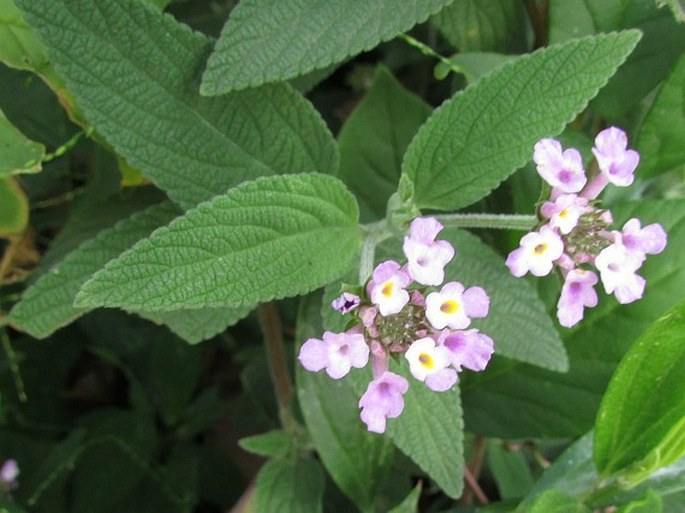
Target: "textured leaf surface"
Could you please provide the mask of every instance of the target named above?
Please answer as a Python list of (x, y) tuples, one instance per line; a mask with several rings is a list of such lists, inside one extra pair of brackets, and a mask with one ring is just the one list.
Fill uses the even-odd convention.
[(403, 171), (415, 182), (416, 194), (415, 201), (419, 207), (454, 210), (471, 204), (484, 196), (505, 178), (531, 158), (534, 143), (541, 138), (558, 134), (597, 93), (633, 49), (640, 37), (636, 30), (581, 39), (526, 55), (488, 75), (435, 110), (409, 146), (403, 162)]
[(25, 136), (5, 117), (4, 113), (0, 109), (0, 178), (4, 178), (14, 174), (40, 171), (41, 167), (40, 161), (45, 154), (45, 148), (44, 146), (29, 139)]
[[(509, 62), (514, 60), (517, 56), (495, 53), (472, 52), (474, 53), (459, 53), (454, 55), (449, 58), (450, 62), (464, 75), (468, 83), (472, 84), (485, 75)], [(434, 74), (437, 78), (441, 80), (447, 77), (454, 70), (442, 61), (435, 65)]]
[(673, 298), (681, 297), (685, 286), (685, 269), (680, 248), (685, 247), (685, 201), (637, 201), (611, 208), (618, 227), (630, 217), (639, 217), (645, 224), (660, 222), (668, 233), (669, 243), (664, 253), (649, 257), (639, 272), (648, 280), (644, 298), (630, 305), (619, 305), (613, 297), (602, 296), (598, 307), (588, 311), (586, 317), (576, 330), (566, 332), (565, 339), (570, 365), (568, 373), (556, 373), (513, 362), (507, 359), (494, 359), (485, 373), (474, 373), (466, 376), (462, 385), (462, 393), (467, 427), (473, 431), (502, 438), (513, 438), (537, 436), (580, 436), (593, 426), (598, 406), (612, 373), (630, 345), (643, 331), (672, 306)]
[(334, 141), (320, 117), (308, 102), (286, 85), (276, 85), (215, 99), (201, 98), (199, 94), (199, 70), (207, 56), (211, 43), (205, 36), (194, 32), (141, 0), (61, 0), (50, 2), (39, 0), (18, 0), (17, 4), (24, 10), (27, 19), (50, 48), (50, 56), (89, 119), (128, 163), (139, 169), (183, 207), (188, 208), (225, 191), (238, 183), (263, 175), (317, 171), (333, 172), (337, 165), (337, 152)]
[(359, 248), (358, 209), (353, 197), (337, 179), (323, 175), (310, 174), (263, 178), (240, 186), (199, 206), (160, 230), (109, 264), (84, 285), (76, 300), (77, 306), (119, 306), (127, 309), (168, 310), (203, 307), (250, 306), (261, 301), (305, 293), (323, 285), (347, 271)]
[[(61, 327), (73, 321), (91, 309), (73, 307), (74, 299), (81, 286), (110, 260), (116, 257), (157, 228), (166, 224), (181, 213), (173, 204), (167, 202), (152, 207), (118, 223), (114, 226), (104, 230), (94, 238), (85, 242), (49, 270), (25, 291), (20, 302), (15, 305), (8, 317), (8, 322), (38, 338), (45, 338)], [(210, 338), (247, 315), (249, 308), (230, 309), (229, 308), (165, 312), (136, 312), (141, 316), (160, 324), (165, 324), (173, 332), (188, 342), (193, 343)]]
[(380, 66), (375, 73), (372, 87), (344, 124), (339, 136), (340, 160), (339, 176), (371, 211), (372, 218), (377, 219), (385, 216), (387, 200), (396, 191), (400, 173), (402, 157), (413, 136), (430, 114), (431, 108), (419, 98), (403, 88), (386, 68)]
[(610, 382), (599, 409), (595, 429), (595, 461), (601, 475), (607, 476), (625, 469), (623, 477), (630, 480), (643, 478), (661, 467), (672, 463), (685, 453), (685, 375), (682, 370), (685, 365), (685, 299), (652, 326), (635, 342), (619, 365)]
[(513, 35), (518, 28), (523, 18), (521, 4), (507, 0), (457, 0), (430, 20), (450, 42), (456, 48), (462, 52), (485, 51), (506, 51)]
[(90, 309), (73, 307), (74, 299), (82, 284), (107, 263), (142, 238), (147, 236), (155, 229), (167, 223), (180, 214), (180, 210), (169, 201), (152, 207), (125, 220), (121, 221), (111, 228), (103, 230), (97, 237), (86, 242), (70, 253), (60, 262), (54, 266), (24, 292), (22, 300), (11, 310), (8, 321), (34, 337), (45, 338), (61, 327), (71, 322)]
[[(307, 372), (300, 364), (296, 362), (296, 380), (299, 403), (315, 448), (323, 464), (336, 484), (363, 511), (373, 511), (393, 461), (394, 446), (388, 437), (369, 433), (359, 417), (359, 396), (352, 388), (348, 379), (334, 380), (324, 373)], [(320, 314), (321, 306), (320, 295), (310, 295), (302, 300), (298, 317), (296, 340), (301, 343), (310, 338), (321, 338), (323, 331)]]
[(388, 0), (339, 0), (335, 2), (322, 2), (318, 0), (243, 0), (232, 12), (217, 43), (215, 51), (210, 57), (203, 78), (201, 93), (209, 95), (218, 95), (229, 91), (292, 78), (312, 70), (324, 67), (372, 48), (423, 21), (454, 0), (411, 0), (399, 2)]
[(685, 163), (685, 145), (683, 145), (683, 134), (685, 134), (685, 55), (679, 61), (663, 85), (640, 129), (637, 141), (637, 148), (642, 156), (639, 171), (640, 176), (652, 176), (675, 168)]
[(252, 309), (251, 305), (234, 308), (209, 308), (182, 310), (149, 312), (145, 311), (134, 311), (140, 316), (156, 323), (165, 325), (175, 334), (190, 344), (195, 344), (211, 338), (224, 331), (227, 327), (232, 326), (247, 316)]
[(273, 430), (268, 432), (240, 439), (238, 443), (241, 448), (251, 453), (267, 457), (286, 457), (292, 448), (292, 438), (287, 434), (280, 430)]
[(532, 286), (526, 281), (513, 277), (503, 263), (503, 259), (477, 237), (466, 231), (450, 228), (446, 228), (439, 237), (450, 241), (456, 249), (455, 259), (446, 268), (446, 281), (459, 281), (467, 287), (482, 286), (490, 296), (490, 313), (486, 318), (474, 321), (474, 325), (490, 336), (495, 341), (495, 350), (497, 354), (545, 368), (558, 371), (566, 371), (568, 367), (568, 360), (562, 341), (543, 304)]
[(259, 472), (256, 483), (256, 511), (263, 512), (294, 513), (317, 513), (322, 511), (322, 499), (324, 484), (324, 476), (320, 465), (317, 461), (309, 459), (288, 460), (284, 459), (274, 459), (265, 464)]
[(558, 490), (548, 490), (540, 495), (529, 507), (528, 513), (590, 513), (590, 511), (586, 508), (576, 499)]

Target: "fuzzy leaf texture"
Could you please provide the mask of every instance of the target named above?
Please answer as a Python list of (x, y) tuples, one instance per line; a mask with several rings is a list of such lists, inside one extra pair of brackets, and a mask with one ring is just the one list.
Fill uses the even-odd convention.
[(350, 268), (359, 248), (358, 208), (352, 196), (337, 179), (323, 175), (312, 174), (263, 178), (240, 186), (197, 207), (158, 231), (109, 264), (84, 285), (75, 302), (76, 306), (115, 306), (128, 309), (169, 310), (210, 306), (248, 306), (263, 301), (306, 293), (342, 275)]
[(294, 513), (322, 513), (324, 477), (320, 464), (316, 460), (299, 458), (300, 459), (274, 459), (269, 461), (260, 469), (255, 486), (256, 506), (255, 511), (263, 512)]
[(334, 172), (338, 158), (334, 140), (319, 115), (309, 103), (287, 85), (279, 84), (219, 98), (202, 98), (199, 94), (199, 72), (210, 50), (211, 41), (140, 0), (17, 0), (17, 4), (48, 47), (50, 57), (74, 94), (88, 119), (126, 161), (167, 192), (178, 204), (187, 209), (240, 183), (264, 175), (311, 172)]
[(288, 79), (331, 64), (370, 49), (423, 21), (454, 0), (404, 0), (400, 2), (389, 0), (340, 0), (333, 2), (314, 0), (243, 0), (232, 12), (208, 61), (203, 77), (201, 93), (207, 95), (219, 95), (230, 91)]
[(661, 467), (672, 463), (685, 453), (685, 376), (682, 371), (685, 361), (685, 299), (653, 325), (635, 342), (617, 368), (602, 400), (595, 425), (594, 454), (599, 473), (604, 477), (623, 470), (624, 479), (639, 481)]
[[(12, 309), (7, 319), (9, 323), (37, 338), (44, 338), (83, 315), (91, 308), (73, 307), (74, 299), (80, 288), (91, 276), (142, 238), (149, 236), (152, 231), (168, 223), (181, 213), (171, 202), (165, 202), (151, 207), (130, 217), (103, 231), (74, 250), (42, 276), (25, 291), (21, 299)], [(186, 341), (193, 343), (209, 338), (247, 315), (249, 309), (210, 308), (190, 311), (177, 310), (172, 312), (135, 312), (143, 317), (159, 324), (163, 324)]]
[(638, 31), (626, 31), (581, 39), (526, 55), (486, 76), (436, 109), (409, 146), (403, 162), (403, 171), (415, 182), (415, 203), (421, 208), (455, 210), (466, 206), (482, 198), (514, 171), (530, 159), (535, 142), (541, 138), (556, 135), (587, 105), (631, 52), (641, 37)]

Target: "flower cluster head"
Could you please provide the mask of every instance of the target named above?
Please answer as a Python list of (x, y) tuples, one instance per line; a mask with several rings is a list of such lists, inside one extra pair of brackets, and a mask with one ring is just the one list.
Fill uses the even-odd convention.
[(480, 286), (467, 287), (456, 281), (444, 283), (446, 265), (454, 258), (455, 250), (449, 242), (435, 239), (443, 227), (436, 218), (415, 218), (402, 244), (407, 263), (403, 265), (393, 260), (382, 261), (373, 271), (371, 278), (361, 290), (359, 295), (345, 292), (331, 303), (333, 309), (353, 317), (352, 328), (343, 333), (324, 332), (322, 339), (310, 338), (301, 347), (298, 359), (305, 369), (314, 372), (324, 370), (331, 378), (340, 379), (353, 368), (363, 368), (371, 361), (373, 378), (359, 401), (361, 419), (371, 432), (384, 433), (387, 420), (398, 417), (404, 409), (404, 396), (410, 385), (406, 378), (389, 370), (389, 358), (404, 357), (414, 378), (438, 393), (448, 390), (458, 381), (458, 373), (465, 368), (474, 371), (484, 370), (494, 350), (493, 340), (476, 329), (470, 328), (472, 319), (487, 317), (489, 310), (489, 296)]
[(543, 139), (535, 145), (533, 158), (539, 174), (552, 187), (549, 199), (542, 203), (539, 212), (543, 222), (539, 228), (521, 238), (520, 247), (509, 254), (506, 264), (514, 276), (520, 277), (529, 272), (536, 276), (546, 276), (556, 267), (560, 269), (564, 281), (557, 307), (558, 320), (562, 326), (572, 327), (584, 317), (584, 308), (596, 306), (598, 299), (594, 287), (601, 280), (606, 293), (615, 295), (622, 305), (642, 298), (646, 282), (637, 272), (649, 254), (657, 254), (663, 251), (667, 242), (667, 236), (660, 224), (651, 224), (643, 227), (637, 218), (630, 219), (620, 231), (610, 229), (613, 219), (610, 211), (598, 207), (596, 199), (609, 183), (618, 186), (629, 186), (634, 180), (634, 172), (639, 162), (639, 153), (627, 147), (627, 135), (617, 127), (610, 127), (597, 134), (593, 151), (599, 171), (588, 180), (579, 151), (572, 149), (563, 150), (559, 142), (553, 139)]
[(2, 495), (8, 495), (13, 490), (17, 488), (18, 484), (17, 478), (18, 478), (20, 471), (17, 462), (13, 459), (9, 459), (4, 462), (0, 468), (0, 491)]

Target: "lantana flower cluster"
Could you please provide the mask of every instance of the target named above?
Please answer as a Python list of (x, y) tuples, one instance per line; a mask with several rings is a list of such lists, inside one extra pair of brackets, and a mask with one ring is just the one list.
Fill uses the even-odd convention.
[(305, 369), (314, 372), (324, 370), (332, 379), (339, 379), (348, 374), (352, 367), (363, 368), (371, 361), (373, 378), (359, 401), (361, 419), (371, 432), (384, 433), (388, 419), (399, 417), (404, 407), (404, 396), (410, 385), (406, 378), (389, 370), (389, 358), (406, 358), (412, 376), (435, 392), (447, 391), (455, 385), (463, 368), (479, 372), (485, 368), (494, 350), (493, 340), (476, 329), (469, 329), (472, 318), (482, 318), (488, 315), (490, 299), (485, 290), (478, 286), (468, 287), (454, 280), (443, 284), (445, 267), (454, 257), (455, 251), (450, 242), (435, 239), (443, 227), (436, 218), (415, 218), (410, 226), (409, 235), (404, 238), (403, 249), (407, 262), (403, 265), (393, 260), (386, 260), (377, 266), (360, 294), (345, 292), (331, 303), (332, 308), (352, 317), (351, 328), (342, 333), (324, 332), (322, 339), (310, 338), (300, 347), (299, 360)]
[(607, 294), (614, 294), (619, 303), (626, 304), (641, 299), (647, 282), (637, 273), (647, 256), (663, 252), (667, 242), (667, 236), (660, 224), (651, 224), (643, 227), (639, 219), (631, 218), (620, 231), (609, 229), (613, 221), (611, 212), (598, 206), (597, 197), (609, 183), (621, 187), (632, 185), (634, 172), (639, 162), (639, 153), (627, 147), (627, 136), (620, 128), (610, 127), (600, 132), (596, 137), (593, 151), (599, 172), (588, 181), (580, 152), (573, 148), (564, 150), (558, 140), (542, 139), (535, 145), (533, 158), (539, 174), (551, 187), (550, 198), (542, 204), (539, 212), (544, 222), (538, 229), (525, 235), (520, 242), (520, 247), (509, 254), (506, 264), (514, 276), (521, 277), (528, 272), (536, 276), (546, 276), (556, 267), (561, 271), (564, 281), (557, 307), (557, 316), (561, 326), (572, 327), (584, 317), (584, 308), (597, 306), (598, 299), (595, 287), (600, 280)]

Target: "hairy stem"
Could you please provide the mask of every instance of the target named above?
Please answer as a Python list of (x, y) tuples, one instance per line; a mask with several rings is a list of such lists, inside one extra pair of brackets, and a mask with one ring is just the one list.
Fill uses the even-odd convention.
[(480, 228), (499, 229), (518, 230), (527, 231), (533, 228), (538, 222), (538, 218), (534, 215), (498, 214), (446, 214), (437, 216), (441, 223), (445, 226), (464, 228)]
[(427, 45), (409, 35), (403, 33), (398, 36), (411, 46), (418, 49), (424, 55), (437, 59), (448, 67), (452, 71), (464, 75), (464, 70), (456, 64), (447, 58), (439, 54)]
[(282, 326), (277, 306), (274, 301), (259, 304), (258, 310), (260, 323), (264, 337), (268, 363), (278, 405), (281, 424), (286, 433), (294, 433), (296, 429), (296, 422), (292, 413), (293, 387), (288, 368), (284, 343)]

